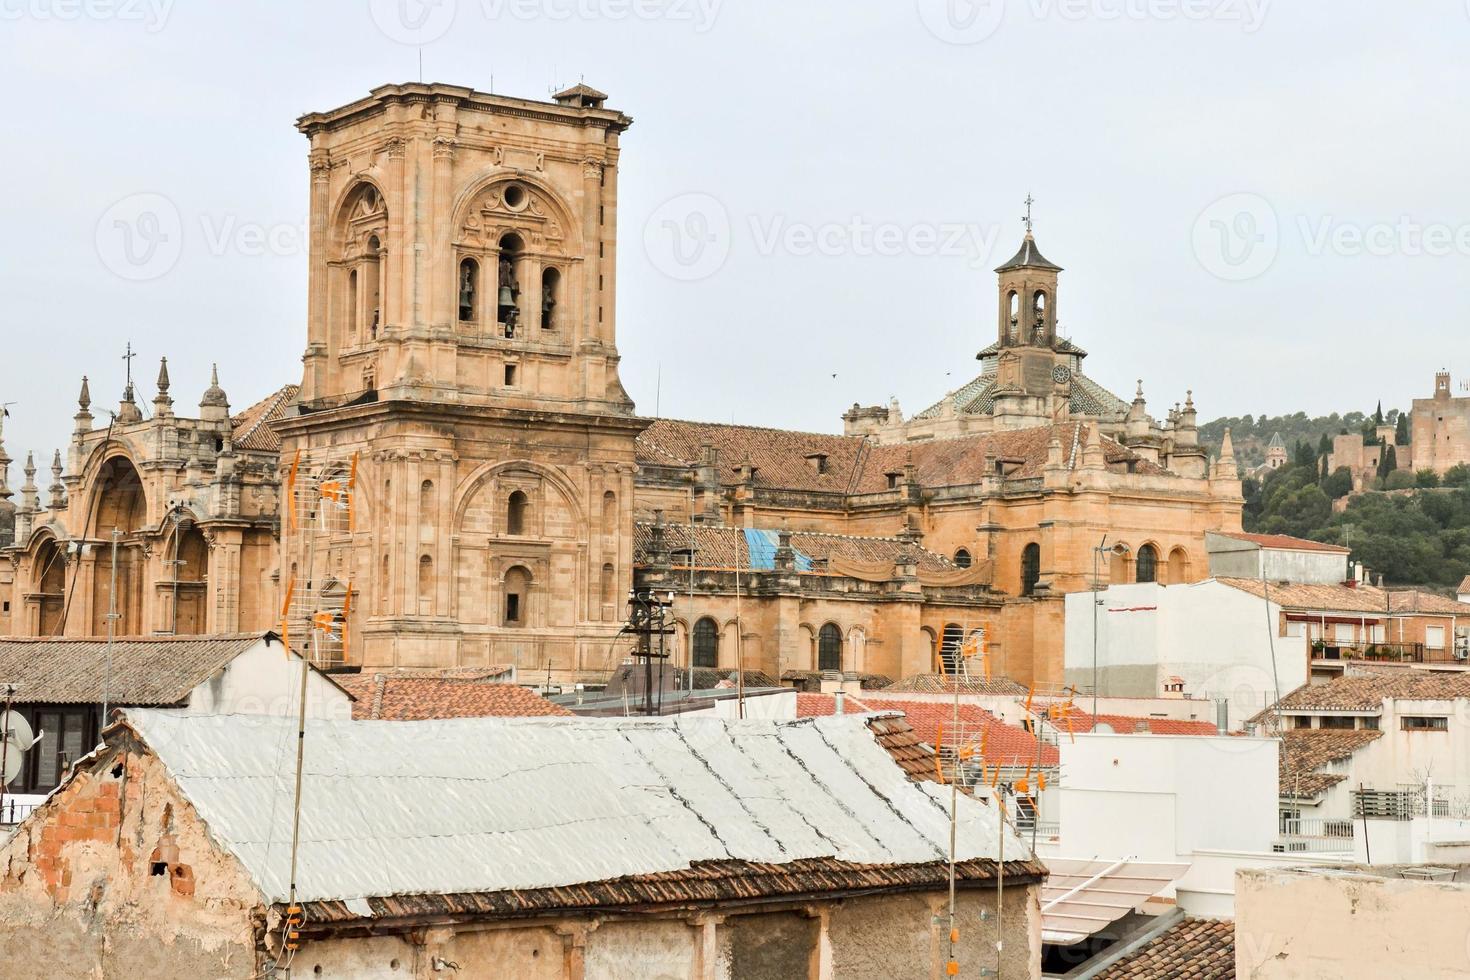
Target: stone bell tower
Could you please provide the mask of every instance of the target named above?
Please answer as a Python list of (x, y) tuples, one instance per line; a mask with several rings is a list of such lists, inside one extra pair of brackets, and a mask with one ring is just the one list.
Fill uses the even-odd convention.
[(998, 280), (998, 340), (995, 349), (997, 382), (994, 394), (994, 415), (1002, 427), (1032, 424), (1038, 419), (1062, 419), (1070, 399), (1075, 349), (1057, 339), (1057, 304), (1058, 278), (1062, 268), (1044, 257), (1035, 243), (1030, 209), (1033, 201), (1028, 195), (1025, 237), (1015, 257), (996, 269)]
[(359, 456), (360, 510), (351, 559), (331, 575), (354, 593), (351, 627), (362, 640), (354, 660), (371, 666), (508, 664), (570, 672), (604, 655), (630, 585), (634, 439), (642, 426), (619, 379), (615, 315), (618, 141), (632, 121), (590, 86), (578, 85), (542, 103), (440, 84), (386, 85), (341, 108), (304, 115), (296, 126), (310, 140), (311, 246), (307, 336), (299, 414), (280, 423), (284, 466), (301, 450), (313, 462)]

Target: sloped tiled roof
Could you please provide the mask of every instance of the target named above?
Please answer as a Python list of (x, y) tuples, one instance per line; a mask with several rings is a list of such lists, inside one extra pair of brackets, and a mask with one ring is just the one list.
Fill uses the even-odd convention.
[(288, 384), (231, 418), (232, 430), (232, 443), (236, 449), (272, 452), (279, 452), (281, 447), (280, 437), (268, 424), (283, 418), (287, 407), (295, 400), (299, 391), (299, 385)]
[[(862, 563), (897, 563), (906, 550), (911, 549), (921, 571), (953, 571), (956, 567), (948, 558), (893, 537), (872, 537), (803, 532), (792, 532), (791, 543), (794, 550), (816, 561), (829, 561), (834, 557)], [(692, 525), (664, 524), (663, 529), (663, 546), (670, 551), (686, 551), (693, 542), (696, 567), (727, 569), (739, 568), (749, 570), (752, 566), (748, 541), (744, 528), (720, 525)], [(635, 525), (635, 563), (643, 564), (649, 560), (656, 523), (640, 522)]]
[[(113, 644), (107, 699), (114, 705), (139, 706), (171, 706), (183, 703), (193, 689), (208, 680), (238, 656), (270, 634), (254, 633), (188, 637), (147, 637), (118, 639)], [(45, 638), (0, 638), (0, 680), (18, 686), (18, 700), (24, 703), (79, 704), (101, 703), (107, 660), (107, 642), (103, 639)]]
[(1236, 977), (1234, 923), (1229, 921), (1185, 918), (1128, 956), (1097, 974), (1096, 980), (1232, 980)]
[(1350, 554), (1350, 549), (1339, 546), (1286, 535), (1220, 531), (1215, 533), (1221, 536), (1256, 544), (1265, 549), (1305, 551)]
[(1279, 756), (1279, 792), (1283, 797), (1312, 798), (1347, 778), (1346, 774), (1322, 772), (1324, 766), (1347, 759), (1364, 746), (1383, 736), (1380, 730), (1288, 729), (1283, 736), (1284, 741)]
[(438, 675), (395, 671), (342, 676), (337, 679), (356, 699), (353, 709), (354, 719), (406, 721), (454, 718), (572, 716), (573, 712), (524, 687), (471, 676)]
[[(913, 467), (917, 483), (927, 487), (966, 486), (991, 476), (995, 459), (1007, 462), (1007, 475), (1015, 480), (1041, 477), (1053, 437), (1062, 445), (1065, 465), (1079, 467), (1087, 429), (1080, 423), (1045, 425), (955, 438), (876, 446), (863, 438), (707, 423), (657, 420), (637, 438), (639, 464), (653, 466), (694, 465), (703, 459), (703, 446), (716, 448), (724, 481), (736, 468), (748, 462), (757, 469), (752, 481), (756, 487), (818, 493), (879, 493), (888, 490), (888, 475)], [(1138, 474), (1168, 476), (1168, 470), (1141, 458), (1106, 435), (1101, 440), (1107, 464), (1133, 463)], [(814, 466), (808, 457), (825, 456), (825, 467)]]
[(999, 675), (993, 675), (989, 679), (979, 676), (961, 678), (950, 675), (929, 673), (911, 675), (885, 688), (885, 692), (940, 693), (953, 693), (957, 685), (961, 693), (998, 696), (1026, 696), (1028, 689), (1012, 679)]
[[(1430, 593), (1414, 590), (1385, 590), (1369, 585), (1351, 586), (1343, 584), (1270, 583), (1269, 599), (1288, 610), (1306, 612), (1344, 612), (1382, 614), (1386, 612), (1470, 617), (1470, 605)], [(1220, 577), (1218, 582), (1259, 597), (1264, 597), (1268, 589), (1259, 579)]]
[(1063, 271), (1061, 267), (1046, 259), (1040, 252), (1031, 233), (1027, 232), (1017, 253), (1006, 263), (998, 267), (995, 271), (1000, 272), (1016, 268), (1039, 268), (1054, 271)]
[(1460, 584), (1457, 589), (1457, 594), (1470, 594), (1470, 575), (1467, 575)]
[[(1470, 698), (1470, 673), (1462, 671), (1432, 671), (1409, 668), (1388, 667), (1377, 670), (1359, 668), (1323, 683), (1306, 685), (1284, 696), (1279, 703), (1284, 713), (1307, 711), (1372, 711), (1380, 708), (1385, 699), (1444, 701)], [(1252, 721), (1260, 722), (1273, 708), (1269, 708), (1255, 715)]]
[[(959, 706), (959, 720), (963, 738), (983, 743), (988, 764), (1017, 768), (1035, 765), (1038, 759), (1044, 768), (1059, 765), (1059, 751), (1056, 746), (1043, 743), (1038, 757), (1037, 739), (1024, 729), (1007, 724), (977, 705), (962, 702)], [(844, 714), (871, 712), (895, 712), (903, 714), (919, 739), (931, 747), (954, 744), (954, 702), (881, 698), (865, 692), (860, 696), (847, 695), (844, 699)], [(835, 696), (830, 694), (798, 694), (798, 717), (825, 717), (835, 714)]]
[[(944, 412), (946, 404), (952, 398), (956, 413), (963, 415), (988, 415), (993, 408), (997, 382), (997, 373), (992, 365), (986, 368), (981, 374), (955, 391), (952, 396), (943, 399), (916, 414), (914, 419), (930, 419), (938, 417)], [(1078, 371), (1073, 373), (1071, 383), (1070, 412), (1090, 418), (1120, 418), (1128, 412), (1128, 404), (1090, 378)]]

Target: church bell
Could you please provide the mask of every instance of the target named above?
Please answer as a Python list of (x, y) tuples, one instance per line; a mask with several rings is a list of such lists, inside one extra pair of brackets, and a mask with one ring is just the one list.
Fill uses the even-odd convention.
[(513, 291), (509, 285), (502, 285), (499, 289), (499, 294), (498, 305), (503, 307), (515, 305), (515, 301)]

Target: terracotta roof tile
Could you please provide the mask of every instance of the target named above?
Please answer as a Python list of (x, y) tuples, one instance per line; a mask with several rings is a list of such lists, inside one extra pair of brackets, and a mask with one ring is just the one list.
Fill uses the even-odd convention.
[[(1018, 768), (1034, 765), (1038, 758), (1037, 739), (1024, 729), (1007, 724), (977, 705), (961, 702), (959, 709), (961, 731), (966, 739), (983, 739), (986, 762)], [(847, 711), (901, 712), (919, 738), (933, 748), (940, 742), (953, 744), (955, 707), (952, 701), (877, 698), (865, 692), (860, 699), (847, 696)], [(1043, 767), (1054, 767), (1060, 762), (1057, 746), (1042, 743), (1039, 758)], [(808, 695), (828, 699), (832, 695)], [(832, 709), (827, 707), (825, 713), (832, 714)]]
[(1308, 551), (1350, 554), (1350, 549), (1343, 547), (1285, 535), (1268, 535), (1239, 532), (1221, 532), (1216, 533), (1224, 537), (1254, 543), (1266, 549)]
[(288, 384), (232, 417), (232, 443), (236, 449), (272, 452), (280, 452), (281, 442), (277, 433), (268, 424), (283, 418), (287, 407), (294, 401), (299, 391), (299, 385)]
[[(1429, 615), (1470, 616), (1470, 605), (1430, 593), (1414, 590), (1385, 590), (1366, 585), (1281, 583), (1269, 583), (1269, 599), (1288, 610), (1308, 612), (1346, 612), (1383, 614), (1387, 610), (1397, 613), (1419, 613)], [(1259, 579), (1221, 577), (1216, 580), (1221, 583), (1259, 597), (1265, 596), (1268, 590)]]
[(1462, 581), (1456, 590), (1459, 595), (1470, 594), (1470, 575), (1467, 575)]
[(1283, 735), (1284, 742), (1279, 758), (1279, 792), (1283, 797), (1312, 798), (1347, 778), (1345, 774), (1322, 772), (1324, 766), (1347, 759), (1364, 746), (1383, 736), (1379, 730), (1289, 729)]
[(337, 680), (355, 697), (353, 717), (362, 720), (416, 720), (488, 717), (572, 716), (573, 712), (528, 689), (449, 671), (439, 675), (396, 671), (339, 676)]
[(883, 689), (885, 692), (904, 693), (953, 693), (957, 685), (961, 693), (997, 696), (1025, 696), (1028, 691), (1026, 687), (1007, 677), (995, 675), (988, 679), (981, 676), (963, 677), (934, 673), (911, 675)]
[[(791, 545), (794, 550), (817, 562), (826, 562), (838, 558), (865, 564), (896, 564), (910, 549), (920, 571), (951, 572), (958, 568), (948, 558), (894, 537), (874, 537), (802, 532), (792, 532)], [(664, 524), (663, 529), (663, 548), (673, 552), (687, 551), (692, 539), (697, 568), (732, 569), (738, 567), (746, 571), (752, 568), (748, 540), (743, 528), (720, 525)], [(635, 525), (635, 564), (647, 564), (650, 560), (657, 524), (640, 522)]]
[[(109, 693), (111, 704), (127, 706), (170, 706), (183, 703), (194, 688), (208, 680), (241, 654), (270, 634), (252, 633), (187, 637), (142, 637), (117, 639), (113, 645)], [(101, 702), (107, 643), (104, 639), (45, 638), (0, 638), (0, 679), (18, 686), (18, 701), (31, 703), (86, 704)]]
[[(1007, 476), (1015, 480), (1041, 477), (1053, 436), (1061, 443), (1067, 465), (1080, 465), (1080, 449), (1086, 433), (1082, 423), (1048, 425), (957, 438), (879, 446), (860, 437), (658, 419), (638, 437), (638, 462), (647, 466), (694, 465), (704, 460), (705, 446), (717, 450), (722, 482), (729, 483), (736, 468), (748, 462), (757, 469), (752, 479), (755, 487), (818, 493), (878, 493), (888, 491), (888, 473), (901, 473), (911, 464), (918, 484), (929, 487), (972, 485), (993, 474), (995, 460), (1007, 461)], [(1104, 455), (1108, 464), (1134, 463), (1136, 473), (1168, 476), (1167, 470), (1139, 457), (1110, 437), (1102, 437)], [(819, 468), (810, 459), (820, 454), (825, 464)]]
[(1231, 980), (1236, 977), (1234, 923), (1229, 921), (1186, 918), (1126, 957), (1097, 975), (1097, 980)]
[[(1371, 711), (1379, 709), (1386, 699), (1433, 701), (1470, 699), (1470, 673), (1462, 671), (1440, 671), (1390, 667), (1377, 669), (1355, 667), (1352, 672), (1323, 683), (1306, 685), (1282, 697), (1280, 704), (1283, 713), (1307, 711)], [(1274, 709), (1268, 708), (1255, 716), (1251, 721), (1259, 723)]]
[[(1218, 725), (1209, 722), (1100, 713), (1095, 720), (1089, 712), (1071, 711), (1070, 728), (1071, 733), (1088, 733), (1093, 731), (1097, 719), (1110, 727), (1117, 734), (1144, 733), (1161, 735), (1215, 736), (1219, 734)], [(1067, 723), (1063, 722), (1062, 727), (1067, 729)]]

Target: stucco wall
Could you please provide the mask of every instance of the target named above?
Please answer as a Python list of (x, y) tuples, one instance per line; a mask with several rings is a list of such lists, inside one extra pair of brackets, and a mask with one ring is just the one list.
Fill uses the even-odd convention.
[(1413, 978), (1417, 980), (1461, 980), (1470, 974), (1470, 886), (1415, 881), (1369, 873), (1344, 876), (1261, 869), (1238, 872), (1236, 887), (1236, 974), (1244, 980), (1291, 980)]
[[(242, 653), (224, 669), (192, 692), (188, 704), (188, 712), (198, 714), (233, 714), (291, 716), (299, 712), (300, 659), (287, 657), (279, 641), (266, 644), (263, 640)], [(351, 720), (351, 697), (319, 672), (309, 671), (307, 704), (309, 717), (332, 720)]]

